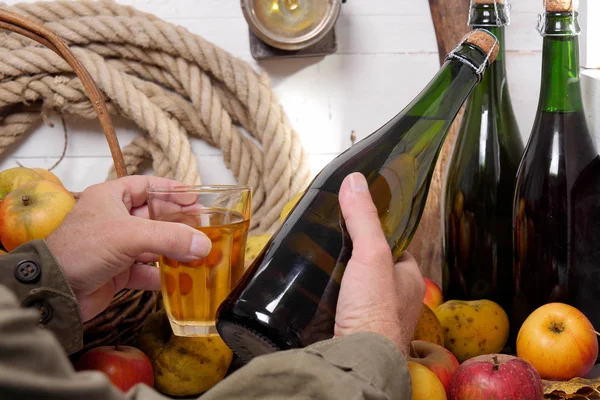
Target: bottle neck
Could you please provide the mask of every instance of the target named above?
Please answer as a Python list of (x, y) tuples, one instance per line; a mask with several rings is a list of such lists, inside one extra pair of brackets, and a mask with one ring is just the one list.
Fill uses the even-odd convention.
[(496, 89), (494, 93), (499, 95), (506, 83), (506, 65), (505, 61), (506, 57), (505, 46), (505, 27), (509, 19), (508, 12), (504, 4), (482, 4), (473, 6), (470, 11), (470, 26), (474, 29), (481, 28), (489, 31), (497, 37), (498, 41), (499, 51), (495, 61), (488, 68), (480, 85), (477, 86), (476, 91), (489, 92), (490, 86), (494, 86)]
[(487, 55), (477, 47), (465, 42), (454, 53), (454, 57), (447, 58), (435, 77), (431, 80), (427, 86), (413, 101), (405, 110), (407, 115), (414, 115), (434, 119), (444, 119), (457, 113), (466, 98), (478, 82), (478, 77), (473, 67), (478, 68), (484, 63)]
[(583, 110), (583, 106), (580, 83), (579, 42), (576, 34), (577, 24), (577, 14), (562, 12), (560, 13), (547, 13), (545, 23), (543, 45), (541, 89), (538, 110), (548, 112), (575, 112)]
[[(503, 90), (507, 90), (506, 83), (505, 43), (504, 45), (505, 31), (505, 27), (488, 27), (487, 29), (497, 37), (500, 48), (496, 59), (487, 70), (481, 83), (477, 86), (475, 90), (480, 92), (493, 93), (494, 96), (500, 96)], [(489, 90), (493, 88), (495, 90)]]
[(479, 83), (479, 78), (475, 69), (484, 64), (487, 56), (481, 49), (468, 43), (464, 43), (454, 52), (454, 56), (448, 57), (436, 75), (422, 92), (399, 114), (389, 123), (394, 124), (401, 121), (406, 117), (414, 117), (413, 122), (418, 129), (412, 129), (407, 132), (407, 140), (414, 154), (426, 153), (425, 149), (432, 146), (437, 148), (443, 141), (451, 124), (473, 89)]

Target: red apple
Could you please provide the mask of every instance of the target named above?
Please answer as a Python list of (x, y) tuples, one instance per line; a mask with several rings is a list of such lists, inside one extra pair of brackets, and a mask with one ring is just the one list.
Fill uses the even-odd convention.
[(541, 378), (532, 365), (521, 359), (510, 355), (498, 354), (488, 354), (474, 357), (467, 360), (460, 365), (453, 376), (448, 395), (448, 400), (538, 400), (543, 399), (544, 395)]
[(534, 310), (523, 323), (518, 333), (516, 345), (517, 355), (531, 364), (538, 372), (542, 378), (552, 380), (568, 380), (575, 377), (582, 377), (588, 373), (595, 364), (599, 350), (597, 335), (591, 323), (585, 315), (575, 307), (562, 303), (549, 303)]
[(426, 285), (426, 290), (424, 298), (424, 303), (428, 305), (434, 312), (437, 307), (443, 303), (443, 293), (441, 289), (435, 282), (428, 278), (424, 277), (425, 287)]
[(139, 349), (129, 346), (103, 346), (94, 348), (83, 354), (75, 364), (75, 369), (79, 371), (88, 370), (100, 371), (106, 374), (112, 383), (122, 391), (126, 392), (133, 386), (139, 383), (144, 383), (151, 387), (154, 385), (154, 374), (151, 362), (147, 356)]
[(455, 356), (447, 349), (437, 344), (421, 340), (415, 340), (411, 342), (414, 350), (409, 358), (410, 361), (416, 362), (425, 366), (433, 372), (434, 372), (444, 387), (444, 388), (448, 393), (451, 380), (454, 373), (459, 366), (459, 363)]

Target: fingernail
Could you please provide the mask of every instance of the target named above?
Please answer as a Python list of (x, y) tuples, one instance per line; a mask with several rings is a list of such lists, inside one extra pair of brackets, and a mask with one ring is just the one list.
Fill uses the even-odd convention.
[(193, 255), (201, 258), (205, 257), (209, 254), (212, 247), (212, 243), (210, 239), (202, 232), (198, 232), (193, 235), (191, 244), (190, 251)]
[(368, 192), (369, 190), (367, 182), (364, 176), (360, 173), (354, 173), (350, 175), (349, 180), (350, 188), (352, 192)]

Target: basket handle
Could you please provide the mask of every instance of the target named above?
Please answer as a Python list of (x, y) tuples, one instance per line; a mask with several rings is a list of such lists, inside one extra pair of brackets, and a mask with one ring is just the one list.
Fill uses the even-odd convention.
[(89, 98), (92, 103), (104, 132), (111, 152), (117, 177), (122, 177), (127, 175), (124, 159), (118, 141), (110, 115), (99, 89), (91, 76), (87, 70), (61, 38), (53, 32), (40, 24), (32, 20), (15, 13), (0, 8), (0, 28), (15, 32), (34, 40), (52, 50), (66, 60), (82, 83)]

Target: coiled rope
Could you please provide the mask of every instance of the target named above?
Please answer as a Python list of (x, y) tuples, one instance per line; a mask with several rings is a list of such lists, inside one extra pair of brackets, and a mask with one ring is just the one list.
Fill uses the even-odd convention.
[[(271, 90), (268, 76), (256, 72), (250, 65), (182, 27), (165, 22), (155, 16), (109, 0), (93, 1), (86, 0), (25, 3), (1, 7), (25, 16), (45, 25), (63, 39), (90, 73), (105, 97), (110, 113), (132, 120), (145, 132), (122, 149), (128, 174), (136, 174), (144, 161), (151, 160), (154, 175), (177, 179), (187, 184), (201, 184), (197, 161), (190, 144), (190, 137), (197, 138), (221, 149), (224, 162), (238, 182), (253, 187), (253, 215), (250, 232), (271, 232), (277, 227), (280, 210), (289, 199), (305, 188), (310, 178), (306, 153), (284, 110)], [(0, 36), (0, 154), (38, 123), (45, 108), (94, 120), (97, 116), (79, 80), (66, 61), (51, 50), (17, 34), (2, 32)], [(107, 179), (115, 177), (112, 168)]]

